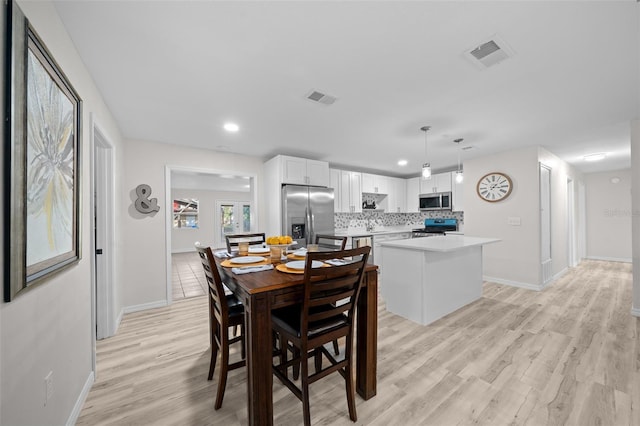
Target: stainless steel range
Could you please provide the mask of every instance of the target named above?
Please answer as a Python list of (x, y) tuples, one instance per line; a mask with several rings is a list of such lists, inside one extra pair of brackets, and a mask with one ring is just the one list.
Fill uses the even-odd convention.
[(443, 235), (447, 232), (456, 231), (458, 230), (458, 220), (454, 218), (449, 219), (437, 218), (427, 218), (424, 222), (424, 228), (417, 228), (412, 231), (412, 238), (425, 237)]

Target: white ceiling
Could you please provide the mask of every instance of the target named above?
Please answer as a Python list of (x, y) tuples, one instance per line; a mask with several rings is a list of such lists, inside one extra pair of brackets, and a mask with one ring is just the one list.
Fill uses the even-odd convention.
[[(425, 157), (423, 125), (433, 126), (428, 135), (428, 159), (436, 171), (454, 168), (458, 154), (453, 139), (464, 138), (463, 144), (475, 147), (462, 155), (464, 159), (532, 145), (543, 146), (585, 172), (630, 168), (629, 121), (639, 116), (640, 82), (640, 6), (635, 0), (562, 2), (402, 1), (256, 1), (55, 1), (57, 10), (126, 138), (164, 142), (269, 158), (280, 153), (330, 161), (332, 165), (399, 176), (417, 175)], [(513, 58), (482, 71), (462, 54), (497, 34), (516, 52)], [(339, 98), (331, 107), (307, 101), (304, 97), (314, 88)], [(584, 163), (581, 156), (602, 150), (610, 155), (602, 163)], [(231, 135), (221, 128), (225, 121), (238, 122), (241, 131)], [(410, 161), (406, 168), (395, 165), (400, 158)]]

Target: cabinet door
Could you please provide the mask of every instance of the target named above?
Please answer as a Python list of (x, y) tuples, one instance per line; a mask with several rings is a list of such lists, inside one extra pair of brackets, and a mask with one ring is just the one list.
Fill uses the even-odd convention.
[(330, 177), (329, 166), (327, 162), (314, 160), (306, 160), (306, 169), (307, 183), (308, 185), (325, 186), (330, 186)]
[(349, 172), (349, 183), (350, 195), (349, 197), (353, 206), (353, 212), (356, 213), (362, 212), (362, 174), (357, 172)]
[(419, 179), (420, 190), (420, 194), (427, 194), (431, 193), (436, 192), (436, 185), (437, 187), (435, 180), (436, 180), (435, 175), (433, 175), (429, 178), (428, 179), (424, 179), (421, 177), (417, 178)]
[(376, 193), (385, 194), (389, 194), (392, 189), (392, 178), (386, 176), (374, 175), (374, 188)]
[(464, 211), (464, 182), (460, 183), (456, 183), (454, 179), (453, 185), (452, 196), (452, 211)]
[(361, 176), (361, 191), (367, 193), (375, 193), (375, 179), (374, 175), (366, 173), (362, 173)]
[(343, 212), (342, 201), (342, 194), (341, 175), (341, 171), (337, 169), (330, 169), (330, 186), (334, 191), (334, 212)]
[(419, 202), (420, 186), (420, 182), (421, 178), (417, 177), (413, 178), (407, 179), (406, 186), (406, 212), (412, 213), (413, 212), (419, 212)]
[(407, 212), (406, 195), (406, 191), (407, 183), (406, 179), (394, 178), (395, 183), (394, 186), (394, 190), (396, 198), (396, 208), (395, 212)]
[(452, 191), (452, 172), (447, 172), (436, 175), (437, 188), (437, 192), (448, 192)]
[(295, 184), (300, 184), (304, 185), (307, 184), (307, 160), (295, 157), (281, 156), (282, 166), (282, 183)]

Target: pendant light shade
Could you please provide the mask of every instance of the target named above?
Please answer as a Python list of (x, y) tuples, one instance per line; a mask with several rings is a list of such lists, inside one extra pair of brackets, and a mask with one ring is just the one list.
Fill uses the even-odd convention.
[(425, 136), (425, 163), (423, 163), (421, 176), (422, 174), (422, 179), (428, 179), (430, 178), (432, 173), (430, 163), (428, 162), (427, 149), (428, 148), (427, 143), (427, 133), (429, 129), (430, 131), (431, 126), (424, 126), (419, 129), (424, 132)]
[(456, 183), (462, 183), (464, 179), (463, 171), (462, 171), (460, 159), (460, 150), (459, 146), (460, 144), (463, 140), (464, 139), (460, 138), (453, 141), (458, 145), (457, 170), (456, 168), (456, 170), (455, 179)]

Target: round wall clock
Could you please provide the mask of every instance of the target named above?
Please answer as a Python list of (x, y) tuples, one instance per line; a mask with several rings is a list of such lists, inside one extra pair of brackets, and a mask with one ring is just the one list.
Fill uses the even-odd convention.
[(512, 181), (508, 175), (498, 172), (493, 172), (485, 175), (479, 180), (476, 188), (478, 196), (484, 200), (490, 202), (495, 202), (503, 200), (509, 196), (513, 187)]

